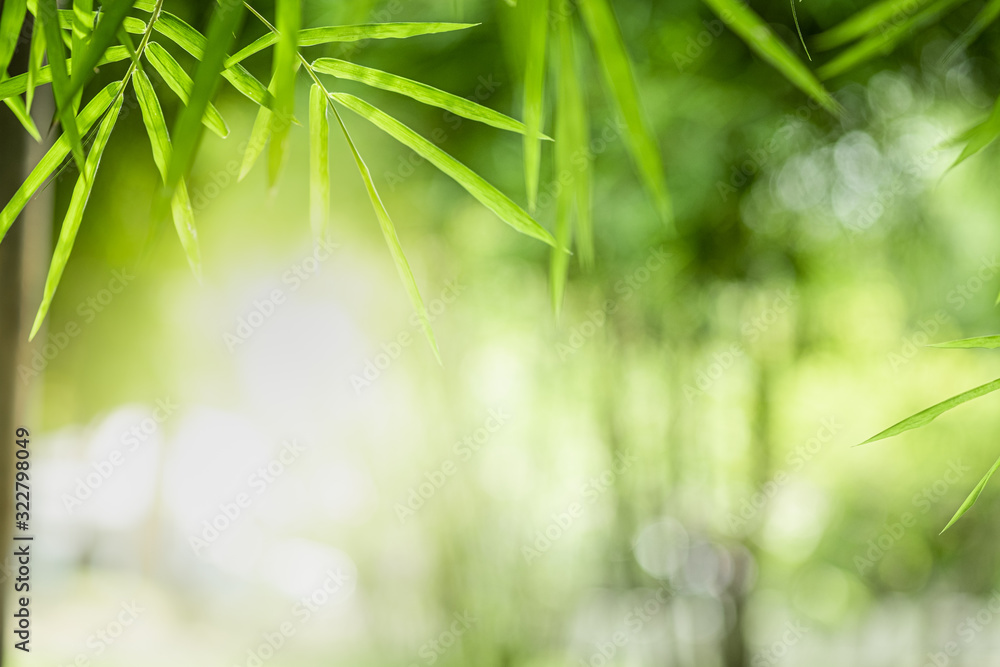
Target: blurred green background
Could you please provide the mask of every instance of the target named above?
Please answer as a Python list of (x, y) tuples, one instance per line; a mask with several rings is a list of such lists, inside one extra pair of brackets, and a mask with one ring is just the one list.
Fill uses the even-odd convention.
[[(202, 244), (206, 279), (197, 284), (172, 233), (163, 233), (148, 264), (138, 265), (158, 178), (136, 109), (117, 127), (47, 326), (25, 357), (75, 326), (79, 331), (26, 385), (36, 444), (35, 650), (13, 664), (174, 665), (679, 665), (1000, 665), (1000, 550), (992, 533), (1000, 496), (993, 484), (958, 525), (937, 535), (997, 454), (995, 399), (974, 402), (919, 431), (857, 449), (852, 446), (917, 410), (997, 376), (1000, 362), (990, 351), (931, 349), (926, 343), (996, 332), (994, 302), (1000, 283), (995, 147), (947, 172), (958, 151), (946, 142), (986, 115), (1000, 87), (995, 28), (950, 63), (942, 57), (983, 4), (966, 2), (895, 50), (827, 84), (847, 111), (840, 120), (815, 107), (696, 2), (614, 1), (634, 64), (646, 112), (658, 140), (676, 210), (676, 234), (662, 225), (629, 159), (598, 71), (586, 72), (594, 138), (596, 267), (588, 273), (572, 263), (564, 308), (557, 320), (549, 307), (546, 247), (510, 230), (447, 178), (356, 117), (344, 116), (377, 181), (431, 313), (444, 364), (439, 366), (418, 328), (345, 143), (332, 133), (332, 248), (314, 248), (309, 232), (307, 131), (294, 128), (292, 158), (278, 189), (270, 192), (262, 165), (237, 184), (233, 167), (253, 121), (253, 107), (227, 87), (216, 103), (234, 131), (226, 141), (207, 133), (190, 183)], [(519, 33), (504, 2), (315, 2), (307, 3), (303, 26), (393, 20), (481, 21), (473, 31), (315, 51), (410, 76), (520, 118)], [(444, 131), (442, 147), (524, 203), (521, 139), (390, 95), (366, 93), (423, 134)], [(811, 0), (795, 7), (807, 39), (857, 11), (863, 3)], [(788, 4), (769, 0), (753, 7), (802, 56)], [(207, 4), (167, 0), (168, 9), (202, 26)], [(72, 179), (51, 187), (56, 214), (66, 207)], [(542, 194), (537, 218), (551, 230), (555, 205)], [(545, 150), (541, 192), (552, 191), (551, 150)], [(245, 64), (266, 77), (267, 54)], [(248, 20), (241, 45), (262, 32)]]

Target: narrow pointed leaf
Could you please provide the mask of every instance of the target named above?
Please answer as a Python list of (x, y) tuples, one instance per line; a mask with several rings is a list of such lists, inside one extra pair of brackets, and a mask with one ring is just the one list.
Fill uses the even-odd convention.
[[(270, 122), (271, 112), (266, 106), (261, 106), (258, 110), (244, 154), (238, 179), (242, 181), (252, 168), (269, 141), (271, 124)], [(275, 84), (273, 76), (269, 86), (269, 91), (273, 93)]]
[(82, 92), (74, 84), (74, 80), (80, 76), (80, 69), (83, 63), (80, 56), (86, 48), (87, 40), (93, 26), (93, 0), (72, 0), (71, 20), (70, 24), (71, 34), (71, 52), (75, 58), (70, 69), (70, 81), (73, 109), (73, 113), (77, 113), (82, 96)]
[(41, 136), (32, 118), (26, 109), (24, 102), (19, 96), (13, 96), (3, 100), (24, 128), (37, 142), (41, 142)]
[[(652, 198), (662, 221), (672, 223), (672, 203), (666, 184), (663, 167), (657, 142), (647, 123), (641, 107), (632, 65), (626, 50), (623, 38), (612, 10), (607, 0), (581, 0), (579, 6), (609, 88), (612, 92), (618, 108), (627, 128), (627, 145), (644, 183)], [(735, 4), (744, 9), (736, 0), (709, 0), (710, 3)]]
[[(171, 89), (186, 106), (188, 102), (193, 88), (193, 82), (177, 61), (159, 44), (155, 42), (149, 42), (145, 50), (145, 56), (148, 61)], [(203, 120), (204, 124), (216, 134), (224, 139), (229, 133), (228, 127), (218, 110), (213, 104), (209, 103)]]
[(26, 0), (5, 0), (0, 15), (0, 78), (4, 78), (18, 41), (27, 11)]
[(949, 528), (971, 508), (981, 494), (989, 480), (1000, 467), (1000, 458), (998, 458), (989, 471), (983, 477), (969, 495), (948, 523), (940, 533), (943, 533)]
[[(91, 20), (93, 14), (90, 10), (92, 3), (87, 0), (82, 7), (83, 15), (76, 14), (73, 31), (74, 48), (73, 52), (72, 75), (70, 83), (70, 95), (76, 97), (94, 74), (94, 69), (108, 48), (114, 44), (118, 31), (132, 5), (131, 0), (106, 0), (102, 5), (102, 10), (96, 27), (91, 35), (81, 34), (80, 23)], [(76, 0), (74, 4), (75, 9), (80, 0)]]
[(42, 67), (45, 50), (45, 42), (44, 33), (38, 20), (33, 22), (27, 72), (25, 75), (25, 89), (26, 109), (29, 113), (33, 102), (35, 89), (38, 84), (39, 72)]
[[(593, 243), (591, 185), (592, 171), (588, 114), (578, 64), (579, 56), (575, 31), (572, 21), (567, 18), (559, 22), (560, 62), (559, 70), (561, 90), (559, 105), (565, 107), (565, 122), (567, 126), (567, 142), (570, 146), (569, 154), (563, 154), (561, 160), (557, 146), (556, 159), (566, 164), (562, 167), (557, 166), (557, 173), (572, 173), (572, 186), (575, 203), (576, 237), (580, 264), (587, 269), (593, 264)], [(562, 16), (571, 16), (571, 9), (567, 6)]]
[(960, 154), (950, 168), (952, 169), (985, 148), (1000, 136), (1000, 98), (995, 102), (987, 119), (983, 122), (969, 129), (963, 136), (966, 142)]
[(53, 88), (57, 111), (64, 132), (68, 138), (74, 159), (81, 173), (84, 173), (84, 154), (80, 133), (76, 125), (75, 117), (70, 101), (70, 82), (67, 70), (66, 56), (56, 9), (56, 0), (38, 0), (38, 17), (42, 22), (45, 31)]
[[(172, 148), (166, 123), (162, 110), (151, 83), (143, 71), (137, 69), (133, 74), (133, 84), (143, 120), (148, 133), (155, 163), (165, 183), (167, 166)], [(193, 211), (187, 191), (185, 182), (182, 178), (172, 199), (171, 206), (175, 227), (190, 266), (196, 278), (201, 279), (201, 258)]]
[[(0, 83), (0, 100), (26, 92), (28, 88), (28, 73), (12, 77)], [(128, 50), (121, 46), (111, 47), (101, 63), (122, 61), (129, 57)], [(50, 66), (39, 67), (35, 74), (35, 85), (41, 85), (52, 81), (52, 71)]]
[(915, 414), (868, 439), (860, 444), (866, 444), (897, 435), (906, 431), (921, 427), (929, 423), (942, 414), (966, 402), (1000, 389), (1000, 379), (998, 379), (962, 393)]
[[(0, 241), (2, 241), (10, 227), (30, 200), (62, 163), (70, 151), (68, 138), (63, 134), (53, 144), (32, 171), (24, 180), (18, 190), (0, 213)], [(92, 98), (77, 118), (77, 122), (82, 132), (87, 132), (108, 108), (120, 89), (120, 82), (115, 82), (110, 84)]]
[(755, 12), (738, 0), (704, 0), (709, 7), (739, 35), (755, 53), (770, 64), (795, 86), (811, 97), (832, 114), (837, 115), (841, 113), (840, 105), (836, 102), (811, 71), (769, 27)]
[(478, 104), (472, 101), (415, 81), (389, 73), (333, 58), (320, 58), (312, 63), (313, 70), (339, 78), (360, 82), (369, 86), (401, 94), (423, 103), (440, 108), (462, 117), (501, 129), (525, 134), (526, 129), (524, 124), (503, 114)]
[[(555, 169), (561, 185), (556, 197), (556, 214), (555, 237), (558, 248), (570, 248), (573, 232), (573, 217), (577, 172), (573, 157), (580, 129), (578, 111), (580, 92), (577, 77), (572, 27), (566, 18), (560, 20), (557, 28), (558, 38), (558, 76), (557, 80), (559, 103), (556, 107), (555, 130), (556, 135), (555, 154)], [(549, 279), (551, 306), (558, 317), (560, 311), (567, 277), (570, 258), (568, 254), (554, 248), (550, 252), (550, 274)], [(561, 9), (566, 10), (565, 0), (559, 0), (562, 4)]]
[(288, 138), (294, 112), (296, 74), (299, 61), (297, 39), (301, 21), (299, 0), (277, 0), (275, 8), (279, 38), (275, 47), (273, 67), (274, 95), (275, 103), (270, 120), (271, 139), (269, 144), (268, 165), (269, 183), (272, 187), (276, 184), (288, 152)]
[(359, 98), (344, 93), (332, 93), (331, 98), (368, 120), (394, 138), (409, 147), (459, 184), (506, 223), (518, 231), (551, 245), (555, 245), (555, 241), (551, 234), (506, 196), (480, 176), (405, 125)]
[(122, 105), (123, 97), (118, 96), (115, 100), (111, 108), (102, 120), (86, 161), (83, 173), (78, 177), (65, 218), (64, 218), (44, 287), (42, 301), (33, 323), (29, 339), (33, 339), (40, 328), (47, 314), (72, 250), (102, 156), (108, 140), (116, 122)]
[(930, 347), (967, 349), (972, 348), (993, 349), (1000, 348), (1000, 335), (990, 335), (992, 336), (975, 337), (944, 342), (930, 345)]
[(814, 42), (817, 49), (824, 50), (831, 49), (864, 36), (869, 33), (897, 23), (897, 18), (909, 16), (931, 0), (880, 0), (851, 15), (848, 19), (815, 37)]
[(528, 33), (523, 101), (523, 115), (525, 120), (526, 130), (523, 140), (523, 148), (525, 179), (529, 211), (533, 213), (536, 206), (540, 175), (541, 155), (540, 135), (543, 127), (544, 95), (548, 25), (548, 0), (532, 0), (525, 9)]
[(430, 323), (428, 314), (411, 269), (403, 251), (394, 226), (377, 191), (369, 170), (361, 156), (338, 112), (332, 109), (353, 155), (369, 196), (398, 273), (403, 283), (413, 307), (418, 316), (427, 339), (439, 364), (441, 363), (440, 353)]
[(970, 25), (960, 36), (950, 48), (944, 59), (947, 60), (954, 54), (970, 46), (982, 33), (988, 27), (1000, 16), (1000, 0), (989, 0), (976, 16)]
[(325, 92), (321, 86), (315, 84), (311, 87), (309, 116), (310, 130), (310, 215), (311, 227), (314, 239), (320, 239), (327, 224), (330, 206), (329, 139), (329, 123), (327, 115), (328, 100)]
[[(448, 32), (470, 28), (480, 24), (454, 23), (380, 23), (309, 28), (300, 31), (298, 43), (302, 46), (309, 46), (340, 42), (353, 42), (371, 39), (395, 39)], [(268, 32), (227, 59), (226, 68), (230, 67), (255, 54), (277, 43), (278, 37), (274, 32)]]

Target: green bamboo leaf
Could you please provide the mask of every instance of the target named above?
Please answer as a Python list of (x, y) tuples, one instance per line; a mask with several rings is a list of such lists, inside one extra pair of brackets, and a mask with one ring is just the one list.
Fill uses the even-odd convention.
[[(573, 233), (572, 217), (578, 175), (573, 159), (581, 130), (579, 112), (581, 94), (576, 68), (576, 57), (571, 23), (565, 18), (558, 22), (558, 84), (559, 103), (556, 107), (555, 130), (556, 135), (555, 154), (555, 169), (561, 186), (556, 197), (556, 216), (555, 237), (558, 248), (570, 248)], [(550, 253), (550, 295), (552, 308), (558, 317), (560, 311), (569, 267), (569, 255), (554, 248)], [(566, 16), (565, 11), (568, 7), (565, 0), (561, 0), (560, 15)]]
[(945, 532), (950, 527), (969, 510), (979, 497), (989, 480), (1000, 467), (1000, 458), (998, 458), (989, 471), (983, 477), (966, 499), (955, 514), (941, 532)]
[(67, 263), (91, 192), (95, 176), (108, 140), (116, 122), (123, 102), (123, 96), (118, 96), (101, 123), (85, 163), (84, 170), (78, 178), (64, 219), (45, 283), (42, 300), (31, 329), (29, 340), (33, 339), (45, 319)]
[(87, 40), (93, 25), (93, 0), (72, 0), (71, 21), (70, 27), (71, 33), (71, 52), (75, 58), (70, 71), (70, 78), (72, 94), (73, 113), (77, 113), (82, 96), (82, 91), (73, 85), (73, 81), (80, 76), (80, 70), (82, 63), (80, 56), (86, 48)]
[(42, 30), (40, 21), (33, 21), (27, 73), (25, 75), (26, 110), (30, 113), (35, 91), (38, 84), (39, 72), (43, 67), (42, 63), (44, 58), (45, 48), (44, 32)]
[[(0, 213), (0, 242), (7, 232), (28, 202), (60, 165), (70, 152), (68, 139), (65, 134), (57, 139), (32, 171), (24, 180), (19, 188)], [(110, 84), (92, 98), (77, 118), (77, 122), (82, 132), (86, 133), (109, 107), (121, 88), (121, 82), (115, 82)]]
[(63, 131), (68, 138), (74, 159), (81, 173), (85, 173), (84, 166), (84, 153), (80, 135), (71, 103), (69, 76), (67, 72), (67, 62), (56, 10), (56, 0), (38, 0), (38, 17), (42, 22), (45, 31), (52, 79), (53, 91), (56, 103), (57, 114), (63, 127)]
[(875, 57), (887, 55), (906, 38), (912, 35), (921, 28), (936, 23), (940, 17), (950, 9), (967, 0), (938, 0), (921, 11), (893, 24), (885, 29), (874, 32), (862, 41), (852, 46), (818, 69), (817, 74), (823, 80), (837, 76)]
[(868, 439), (860, 444), (866, 444), (897, 435), (904, 432), (924, 426), (940, 415), (966, 402), (1000, 389), (1000, 379), (998, 379), (962, 393), (915, 414)]
[[(556, 170), (561, 174), (565, 170), (572, 174), (575, 205), (577, 246), (581, 266), (586, 269), (592, 267), (594, 254), (591, 191), (592, 166), (591, 161), (588, 112), (578, 65), (580, 58), (575, 30), (572, 21), (567, 18), (559, 23), (560, 55), (560, 65), (559, 72), (564, 92), (560, 94), (560, 105), (565, 106), (568, 142), (572, 147), (570, 154), (562, 157), (565, 166)], [(571, 15), (567, 0), (561, 0), (568, 5), (562, 15), (567, 17)]]
[(389, 73), (333, 58), (320, 58), (313, 62), (312, 66), (315, 71), (344, 79), (360, 82), (369, 86), (401, 94), (417, 101), (446, 110), (456, 115), (501, 129), (521, 133), (527, 132), (524, 124), (503, 114), (466, 99), (415, 81)]
[(326, 227), (330, 208), (329, 135), (329, 123), (327, 115), (328, 99), (321, 85), (313, 84), (310, 91), (310, 218), (313, 237), (317, 240), (321, 238)]
[(972, 348), (993, 349), (1000, 348), (1000, 335), (990, 335), (992, 336), (974, 337), (933, 344), (929, 347), (967, 349)]
[[(177, 61), (159, 44), (155, 42), (149, 42), (144, 52), (147, 60), (172, 90), (184, 104), (188, 104), (193, 86), (193, 82)], [(224, 139), (229, 133), (229, 128), (216, 107), (209, 102), (203, 121), (204, 124), (216, 134)]]
[(480, 176), (405, 125), (359, 98), (343, 93), (332, 93), (331, 98), (368, 120), (394, 138), (407, 146), (454, 180), (479, 201), (495, 213), (506, 223), (517, 231), (555, 246), (555, 241), (551, 234), (506, 196)]
[[(649, 128), (641, 107), (633, 70), (617, 21), (607, 0), (581, 0), (579, 6), (609, 87), (613, 92), (615, 101), (627, 127), (627, 145), (662, 220), (667, 223), (672, 222), (672, 205), (656, 140)], [(742, 9), (737, 0), (708, 0), (723, 4), (735, 3)]]
[(969, 27), (959, 36), (943, 58), (945, 62), (949, 61), (954, 54), (969, 47), (982, 33), (989, 26), (1000, 16), (1000, 0), (989, 0), (973, 20)]
[(231, 42), (243, 15), (245, 5), (234, 0), (226, 0), (213, 12), (208, 29), (208, 38), (195, 73), (192, 92), (188, 103), (181, 111), (174, 125), (173, 138), (173, 148), (168, 165), (163, 194), (160, 198), (161, 204), (172, 200), (177, 186), (188, 171), (195, 157), (202, 135), (202, 121), (213, 93), (226, 56), (226, 50)]
[(26, 0), (5, 0), (0, 15), (0, 78), (5, 78), (7, 69), (17, 44), (27, 11)]
[(13, 96), (3, 100), (24, 128), (37, 142), (41, 142), (41, 136), (34, 122), (26, 108), (23, 100), (17, 96)]
[[(371, 39), (396, 39), (461, 30), (476, 26), (480, 24), (453, 23), (380, 23), (309, 28), (299, 31), (299, 46), (311, 46), (337, 42), (353, 42)], [(278, 37), (274, 32), (268, 32), (227, 59), (225, 64), (228, 68), (261, 51), (277, 43)]]
[(369, 170), (361, 156), (337, 110), (332, 109), (353, 155), (380, 224), (381, 229), (398, 273), (414, 309), (418, 316), (427, 339), (439, 364), (441, 363), (440, 353), (430, 323), (428, 314), (411, 269), (403, 251), (394, 226), (377, 191)]
[(876, 30), (883, 31), (899, 21), (897, 20), (911, 15), (931, 0), (880, 0), (851, 15), (848, 19), (815, 37), (814, 42), (817, 49), (826, 50), (842, 45), (866, 35)]
[[(260, 105), (247, 143), (242, 162), (238, 181), (242, 181), (255, 164), (257, 159), (266, 146), (270, 137), (271, 117), (271, 111), (265, 106)], [(269, 85), (269, 90), (273, 95), (275, 83), (273, 76)]]
[[(28, 88), (28, 80), (29, 74), (21, 74), (0, 82), (0, 100), (27, 92)], [(122, 46), (111, 47), (99, 64), (124, 60), (129, 57), (128, 50)], [(40, 85), (51, 82), (52, 78), (51, 66), (45, 66), (36, 69), (34, 85)], [(71, 59), (65, 62), (71, 63)]]
[(985, 121), (967, 130), (959, 139), (964, 139), (965, 145), (958, 157), (949, 169), (953, 169), (966, 160), (985, 148), (1000, 136), (1000, 98), (994, 104), (989, 115)]
[[(138, 69), (133, 74), (133, 84), (145, 126), (147, 130), (154, 159), (161, 176), (165, 182), (170, 153), (172, 149), (167, 126), (162, 110), (151, 83), (143, 71)], [(194, 223), (194, 215), (184, 179), (179, 183), (171, 203), (175, 227), (190, 266), (197, 279), (201, 280), (201, 259), (197, 233)]]
[(268, 164), (269, 183), (272, 187), (276, 184), (288, 152), (288, 139), (294, 112), (296, 74), (299, 61), (297, 39), (301, 21), (299, 0), (277, 0), (276, 7), (277, 30), (279, 35), (274, 54), (273, 67), (274, 94), (275, 104), (270, 120), (270, 130), (271, 138), (269, 143)]
[(808, 67), (781, 41), (758, 15), (738, 0), (704, 0), (709, 7), (743, 39), (753, 51), (774, 67), (794, 85), (811, 97), (832, 114), (837, 115), (841, 114), (841, 107), (831, 96)]
[(119, 29), (132, 5), (131, 0), (106, 0), (102, 4), (101, 15), (96, 27), (88, 37), (88, 33), (93, 20), (92, 0), (74, 0), (73, 56), (69, 95), (76, 100), (83, 88), (94, 75), (94, 69), (108, 48), (114, 44)]
[[(154, 29), (175, 43), (198, 60), (202, 60), (206, 51), (207, 43), (207, 38), (181, 19), (166, 11), (160, 13), (160, 17), (154, 24)], [(222, 76), (238, 91), (259, 105), (271, 107), (274, 103), (268, 90), (241, 65), (237, 64), (230, 68), (222, 69)]]
[(540, 175), (541, 155), (540, 135), (543, 128), (545, 70), (548, 27), (548, 0), (534, 0), (527, 4), (526, 17), (528, 31), (523, 102), (523, 113), (526, 129), (523, 139), (523, 147), (525, 178), (529, 211), (535, 213)]

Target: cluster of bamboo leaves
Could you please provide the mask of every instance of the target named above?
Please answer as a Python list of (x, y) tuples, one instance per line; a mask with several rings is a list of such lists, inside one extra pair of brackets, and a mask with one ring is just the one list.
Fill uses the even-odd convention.
[[(36, 140), (41, 137), (29, 114), (36, 87), (51, 83), (61, 134), (0, 213), (0, 241), (32, 197), (71, 155), (79, 173), (54, 251), (41, 302), (30, 335), (34, 337), (45, 318), (70, 255), (105, 148), (119, 116), (128, 87), (133, 88), (163, 185), (153, 206), (153, 221), (170, 214), (192, 271), (200, 277), (201, 265), (197, 234), (186, 182), (205, 128), (224, 138), (230, 130), (211, 100), (222, 79), (259, 107), (239, 176), (244, 178), (267, 147), (268, 180), (275, 183), (287, 156), (289, 131), (295, 122), (295, 86), (301, 69), (311, 82), (308, 110), (310, 141), (310, 221), (315, 236), (324, 235), (330, 208), (328, 137), (331, 118), (343, 134), (356, 163), (399, 274), (436, 356), (438, 351), (423, 302), (391, 220), (370, 173), (340, 114), (343, 108), (367, 120), (444, 172), (515, 230), (554, 246), (555, 238), (518, 205), (476, 173), (389, 114), (357, 96), (331, 90), (330, 78), (354, 81), (391, 92), (503, 130), (526, 134), (524, 123), (466, 99), (399, 76), (335, 58), (307, 59), (303, 48), (322, 44), (378, 39), (402, 39), (473, 28), (474, 24), (442, 23), (385, 23), (301, 28), (301, 0), (277, 0), (274, 24), (244, 1), (222, 0), (213, 12), (205, 35), (163, 7), (164, 0), (107, 0), (96, 12), (92, 0), (73, 0), (72, 9), (60, 10), (55, 0), (7, 0), (0, 16), (0, 96)], [(26, 73), (7, 77), (7, 67), (29, 13), (33, 17), (28, 68)], [(127, 60), (123, 78), (104, 87), (83, 104), (83, 95), (96, 67)], [(170, 128), (147, 70), (151, 68), (184, 105)], [(265, 35), (230, 55), (230, 47), (246, 15), (251, 15), (269, 30)], [(240, 63), (249, 56), (273, 47), (272, 72), (267, 87)], [(190, 75), (158, 40), (169, 41), (199, 61)]]
[[(819, 82), (845, 74), (875, 58), (885, 56), (921, 30), (934, 25), (947, 13), (967, 0), (879, 0), (830, 29), (816, 36), (813, 41), (816, 51), (841, 50), (814, 73), (792, 51), (776, 37), (763, 20), (738, 0), (704, 0), (759, 55), (777, 68), (786, 78), (829, 110), (837, 112), (837, 106)], [(861, 444), (867, 444), (927, 425), (940, 415), (964, 403), (1000, 389), (1000, 378), (950, 398), (917, 413), (880, 432)], [(1000, 136), (1000, 98), (986, 119), (958, 136), (955, 143), (964, 147), (952, 167), (980, 151)], [(959, 53), (973, 43), (1000, 15), (1000, 0), (988, 0), (965, 31), (958, 36), (942, 59), (941, 67), (948, 66)], [(990, 479), (1000, 467), (999, 457), (967, 497), (941, 532), (947, 530), (972, 507)], [(1000, 334), (939, 343), (934, 347), (951, 348), (1000, 348)]]

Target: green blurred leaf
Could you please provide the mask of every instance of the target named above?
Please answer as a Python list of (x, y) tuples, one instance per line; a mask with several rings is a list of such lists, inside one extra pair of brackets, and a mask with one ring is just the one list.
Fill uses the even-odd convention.
[[(311, 46), (337, 42), (352, 42), (371, 39), (396, 39), (455, 31), (473, 27), (480, 24), (450, 23), (382, 23), (380, 24), (368, 24), (320, 27), (300, 30), (298, 42), (300, 46)], [(227, 69), (248, 57), (277, 43), (278, 37), (274, 32), (268, 32), (227, 59), (226, 64)]]
[(1000, 348), (1000, 335), (991, 335), (993, 336), (975, 337), (933, 344), (929, 347), (948, 348), (957, 348), (961, 349), (976, 348), (993, 349)]
[(543, 128), (544, 95), (548, 26), (548, 10), (549, 0), (533, 0), (527, 4), (525, 20), (528, 33), (526, 43), (526, 62), (524, 79), (523, 112), (526, 129), (523, 140), (523, 146), (525, 179), (529, 211), (533, 213), (536, 206), (540, 176), (541, 154), (540, 136)]
[(117, 96), (101, 123), (85, 163), (84, 170), (78, 178), (64, 219), (43, 290), (43, 296), (30, 333), (29, 340), (34, 338), (45, 319), (67, 263), (91, 192), (95, 176), (108, 140), (117, 120), (123, 101), (123, 96)]
[(314, 239), (320, 239), (327, 224), (330, 206), (329, 139), (329, 121), (327, 115), (328, 100), (325, 92), (321, 86), (314, 84), (310, 91), (310, 109), (309, 113), (310, 133), (310, 215), (311, 227)]
[[(24, 180), (19, 188), (0, 213), (0, 241), (2, 241), (10, 227), (28, 202), (60, 165), (70, 152), (70, 145), (66, 135), (61, 135), (53, 144), (32, 171)], [(121, 88), (121, 82), (115, 82), (110, 84), (92, 98), (77, 118), (77, 122), (82, 132), (87, 132), (91, 127), (109, 107)]]
[[(155, 42), (149, 42), (144, 52), (147, 60), (159, 74), (171, 89), (185, 105), (188, 104), (193, 86), (193, 82), (177, 61), (159, 44)], [(215, 106), (209, 102), (203, 121), (204, 124), (216, 134), (224, 139), (229, 133), (229, 128)]]
[(5, 0), (0, 15), (0, 79), (5, 78), (8, 66), (14, 53), (27, 12), (26, 0)]
[[(639, 97), (632, 66), (617, 21), (607, 0), (580, 0), (579, 6), (606, 79), (627, 128), (627, 144), (647, 189), (654, 200), (660, 219), (666, 223), (672, 223), (672, 205), (666, 182), (657, 141), (649, 129), (640, 105)], [(725, 4), (737, 0), (710, 0), (714, 2)]]
[(831, 49), (864, 36), (873, 31), (883, 32), (899, 21), (900, 17), (904, 18), (911, 15), (931, 0), (880, 0), (855, 13), (838, 25), (818, 35), (814, 39), (815, 47), (821, 50)]
[[(267, 144), (270, 136), (270, 124), (271, 111), (265, 106), (261, 106), (258, 110), (245, 150), (238, 181), (242, 181), (250, 171)], [(275, 83), (273, 76), (268, 88), (273, 94)]]
[(274, 53), (273, 66), (274, 97), (275, 103), (270, 120), (270, 137), (268, 159), (268, 169), (269, 183), (272, 187), (276, 184), (288, 152), (288, 137), (294, 113), (296, 73), (299, 62), (297, 38), (301, 22), (299, 0), (277, 0), (276, 5), (277, 30), (279, 37)]
[(449, 111), (456, 115), (501, 129), (521, 133), (527, 130), (522, 123), (503, 114), (461, 97), (451, 94), (421, 83), (389, 73), (333, 58), (320, 58), (312, 63), (312, 67), (316, 71), (343, 79), (357, 81), (373, 87), (401, 94), (417, 101)]
[(947, 61), (956, 53), (970, 46), (979, 36), (988, 27), (1000, 16), (1000, 0), (989, 0), (983, 7), (973, 20), (969, 27), (956, 39), (955, 43), (951, 46), (943, 59)]
[(746, 42), (751, 49), (776, 69), (795, 86), (811, 97), (832, 114), (838, 115), (842, 112), (840, 106), (831, 96), (808, 67), (778, 38), (764, 21), (749, 8), (737, 0), (704, 0), (709, 7)]
[[(144, 124), (147, 130), (154, 159), (162, 178), (165, 183), (168, 163), (172, 148), (166, 121), (152, 85), (143, 71), (138, 69), (133, 74), (133, 83)], [(194, 213), (189, 199), (185, 181), (181, 179), (172, 200), (171, 205), (175, 227), (192, 271), (200, 282), (202, 274), (200, 250), (194, 220)]]
[(941, 532), (942, 534), (949, 528), (971, 508), (981, 494), (989, 480), (1000, 467), (1000, 458), (998, 458), (989, 471), (985, 474), (960, 507), (955, 514)]
[[(23, 93), (28, 89), (28, 73), (12, 77), (0, 83), (0, 100)], [(129, 57), (128, 50), (122, 46), (116, 46), (109, 50), (106, 57), (102, 59), (101, 63), (121, 61)], [(51, 82), (52, 73), (49, 65), (37, 69), (34, 84), (39, 85)]]
[(332, 93), (331, 98), (368, 120), (397, 140), (410, 148), (457, 182), (474, 197), (516, 230), (551, 245), (556, 245), (553, 236), (505, 195), (487, 182), (483, 178), (402, 123), (357, 97), (342, 93)]
[(915, 414), (868, 439), (860, 444), (866, 444), (897, 435), (904, 432), (924, 426), (940, 415), (966, 402), (1000, 389), (1000, 379), (998, 379), (962, 393)]
[(994, 104), (989, 115), (985, 121), (967, 130), (959, 139), (965, 141), (965, 145), (958, 157), (949, 169), (953, 169), (966, 160), (985, 148), (1000, 136), (1000, 98)]
[(76, 121), (70, 101), (70, 82), (68, 74), (65, 50), (58, 21), (56, 0), (38, 0), (38, 17), (42, 22), (46, 37), (54, 97), (56, 102), (57, 114), (63, 127), (63, 131), (68, 138), (72, 154), (80, 172), (84, 175), (84, 154), (80, 133), (76, 125)]

